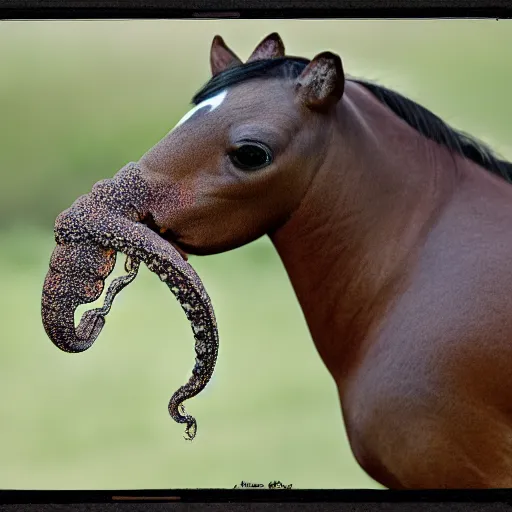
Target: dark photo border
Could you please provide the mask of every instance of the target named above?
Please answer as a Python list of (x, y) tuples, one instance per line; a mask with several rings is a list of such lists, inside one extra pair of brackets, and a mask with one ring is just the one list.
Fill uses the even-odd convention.
[[(170, 490), (96, 491), (28, 491), (0, 490), (0, 510), (19, 511), (79, 510), (86, 511), (113, 510), (117, 511), (204, 510), (278, 510), (282, 512), (290, 510), (326, 510), (368, 511), (409, 510), (464, 511), (468, 510), (507, 511), (512, 508), (512, 489), (471, 491), (467, 490), (394, 491), (390, 490), (264, 490), (236, 489), (231, 490), (201, 489)], [(0, 20), (95, 19), (119, 18), (172, 19), (239, 18), (243, 19), (386, 18), (512, 18), (512, 0), (245, 0), (0, 0)]]
[(212, 0), (38, 0), (1, 0), (0, 5), (0, 19), (113, 18), (233, 18), (256, 19), (329, 18), (512, 18), (512, 2), (508, 0)]

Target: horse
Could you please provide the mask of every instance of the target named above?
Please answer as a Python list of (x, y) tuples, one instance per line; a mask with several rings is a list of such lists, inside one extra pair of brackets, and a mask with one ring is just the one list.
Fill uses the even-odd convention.
[(479, 141), (453, 128), (422, 106), (382, 86), (346, 75), (339, 55), (326, 50), (309, 59), (287, 55), (281, 37), (274, 32), (261, 41), (245, 63), (216, 35), (210, 49), (211, 78), (192, 98), (193, 108), (164, 138), (142, 156), (136, 165), (150, 193), (137, 222), (152, 227), (155, 237), (186, 254), (205, 256), (231, 250), (268, 235), (289, 277), (317, 351), (336, 385), (346, 433), (353, 455), (367, 474), (385, 487), (395, 489), (512, 488), (512, 319), (506, 299), (512, 289), (512, 271), (507, 271), (512, 245), (509, 222), (512, 217), (512, 166)]

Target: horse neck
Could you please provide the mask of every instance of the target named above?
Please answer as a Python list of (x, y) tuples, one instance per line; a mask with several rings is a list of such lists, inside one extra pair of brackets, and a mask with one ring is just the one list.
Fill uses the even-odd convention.
[(317, 349), (334, 378), (340, 384), (361, 349), (381, 323), (386, 311), (403, 288), (423, 238), (452, 194), (457, 180), (456, 172), (447, 172), (447, 163), (453, 168), (454, 157), (446, 150), (427, 140), (396, 116), (359, 85), (347, 81), (345, 93), (333, 118), (332, 143), (326, 150), (326, 156), (300, 205), (287, 222), (270, 236), (290, 278)]

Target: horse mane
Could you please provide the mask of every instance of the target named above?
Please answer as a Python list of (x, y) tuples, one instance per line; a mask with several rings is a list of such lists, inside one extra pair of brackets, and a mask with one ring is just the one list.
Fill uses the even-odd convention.
[[(492, 149), (482, 142), (467, 134), (451, 127), (441, 119), (426, 108), (396, 92), (370, 81), (348, 77), (347, 79), (362, 85), (401, 119), (424, 136), (440, 144), (474, 162), (480, 166), (512, 183), (512, 163), (501, 159)], [(310, 61), (309, 59), (294, 57), (282, 57), (255, 61), (232, 67), (212, 77), (195, 95), (191, 101), (195, 106), (226, 88), (251, 79), (262, 78), (275, 78), (292, 79), (297, 78)]]

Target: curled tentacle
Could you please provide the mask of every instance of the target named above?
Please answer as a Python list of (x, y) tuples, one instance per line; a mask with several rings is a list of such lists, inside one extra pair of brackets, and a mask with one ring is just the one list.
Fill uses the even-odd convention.
[(91, 245), (79, 244), (57, 245), (54, 250), (50, 262), (50, 269), (47, 275), (43, 286), (42, 305), (42, 318), (44, 327), (51, 340), (62, 350), (68, 352), (81, 352), (89, 348), (95, 341), (104, 325), (104, 318), (99, 315), (93, 315), (83, 316), (79, 325), (75, 330), (74, 315), (76, 309), (79, 305), (89, 303), (99, 298), (103, 290), (105, 278), (113, 271), (116, 255), (114, 250)]
[[(127, 258), (125, 265), (125, 269), (128, 273), (127, 275), (121, 276), (112, 281), (105, 296), (103, 307), (86, 311), (82, 316), (80, 324), (85, 323), (91, 323), (102, 322), (102, 327), (105, 322), (105, 317), (110, 311), (114, 299), (117, 294), (135, 279), (137, 275), (139, 267), (139, 261)], [(97, 337), (99, 333), (95, 336)]]
[[(208, 295), (199, 277), (174, 247), (146, 226), (140, 223), (148, 209), (150, 202), (149, 190), (136, 166), (128, 165), (111, 180), (104, 180), (95, 185), (91, 194), (82, 196), (57, 218), (55, 226), (55, 237), (58, 244), (53, 254), (43, 290), (42, 308), (43, 324), (50, 339), (61, 349), (70, 352), (80, 352), (89, 348), (99, 335), (116, 294), (134, 279), (141, 261), (164, 281), (178, 300), (191, 324), (195, 340), (196, 361), (189, 381), (175, 392), (169, 403), (168, 412), (176, 422), (186, 424), (187, 439), (193, 439), (197, 430), (196, 420), (185, 412), (183, 402), (197, 395), (208, 383), (213, 373), (218, 351), (218, 334), (214, 312)], [(116, 251), (126, 254), (128, 259), (125, 267), (129, 275), (118, 277), (110, 285), (103, 307), (86, 312), (76, 330), (74, 324), (74, 311), (78, 305), (94, 301), (101, 295), (105, 280), (114, 268)]]
[(117, 278), (112, 282), (107, 292), (103, 307), (87, 311), (83, 314), (78, 327), (74, 329), (74, 312), (79, 305), (92, 302), (100, 297), (104, 288), (104, 282), (115, 266), (116, 254), (114, 250), (87, 244), (65, 244), (56, 246), (51, 258), (50, 267), (43, 286), (42, 309), (43, 324), (50, 339), (63, 351), (76, 353), (86, 350), (95, 342), (105, 324), (105, 317), (110, 310), (115, 296), (137, 276), (139, 262), (133, 263), (128, 275)]

